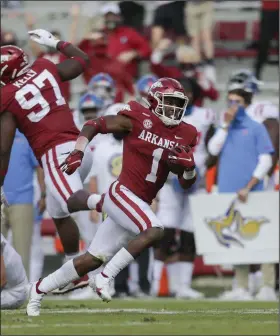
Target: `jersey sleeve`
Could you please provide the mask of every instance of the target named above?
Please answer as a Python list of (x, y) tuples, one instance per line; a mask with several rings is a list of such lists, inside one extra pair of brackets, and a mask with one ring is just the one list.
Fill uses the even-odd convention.
[(191, 134), (190, 140), (191, 140), (189, 144), (187, 144), (193, 148), (198, 144), (198, 133), (195, 127), (190, 125), (189, 124), (189, 128), (191, 128), (191, 133), (189, 129), (189, 131)]
[(7, 90), (5, 90), (6, 88), (4, 87), (2, 88), (1, 89), (1, 99), (0, 110), (0, 114), (5, 113), (3, 112), (9, 111), (9, 107), (13, 100), (13, 96), (12, 93)]
[(209, 126), (213, 124), (216, 124), (216, 116), (213, 110), (208, 108), (207, 108), (205, 112), (205, 116), (207, 123)]
[(139, 119), (139, 112), (136, 104), (134, 104), (136, 103), (132, 101), (127, 104), (124, 105), (118, 112), (119, 115), (123, 115), (135, 121), (138, 121)]
[(274, 152), (274, 148), (273, 146), (268, 132), (263, 124), (259, 124), (257, 129), (256, 130), (256, 142), (257, 150), (259, 155), (264, 154), (273, 154)]
[(273, 119), (279, 119), (279, 110), (276, 105), (272, 104), (267, 104), (263, 106), (263, 112), (262, 110), (263, 118), (264, 120), (272, 118)]

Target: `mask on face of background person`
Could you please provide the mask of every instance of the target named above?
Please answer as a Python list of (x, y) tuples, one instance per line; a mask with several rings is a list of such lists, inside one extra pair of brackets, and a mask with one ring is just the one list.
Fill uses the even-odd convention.
[(245, 113), (245, 107), (243, 106), (239, 106), (236, 114), (234, 120), (238, 122), (240, 122), (244, 119), (246, 111)]
[(238, 109), (235, 116), (234, 121), (241, 122), (244, 118), (246, 113), (245, 108), (245, 107), (241, 105), (237, 102), (230, 100), (228, 100), (228, 107), (229, 107), (235, 104), (238, 104)]

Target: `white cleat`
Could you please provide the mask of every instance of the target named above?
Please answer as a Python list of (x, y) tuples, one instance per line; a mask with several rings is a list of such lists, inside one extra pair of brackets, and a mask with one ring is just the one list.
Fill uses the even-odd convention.
[(176, 292), (176, 298), (189, 299), (200, 299), (204, 298), (204, 294), (191, 288), (184, 288)]
[(29, 301), (27, 305), (26, 312), (28, 316), (39, 316), (40, 314), (41, 302), (45, 294), (43, 293), (38, 293), (38, 286), (39, 286), (41, 282), (41, 278), (40, 280), (31, 284), (29, 295)]
[(104, 302), (110, 302), (112, 298), (110, 294), (111, 290), (110, 281), (110, 279), (100, 273), (90, 278), (89, 283), (90, 286), (98, 295)]
[(69, 300), (100, 300), (100, 299), (96, 292), (89, 286), (84, 288), (76, 290), (70, 293), (70, 294), (68, 297)]
[(227, 291), (222, 294), (219, 298), (221, 299), (219, 300), (232, 301), (249, 301), (253, 300), (253, 298), (249, 291), (243, 288), (236, 288), (231, 291)]
[(258, 293), (255, 298), (260, 301), (277, 301), (277, 296), (275, 290), (271, 287), (267, 286), (263, 286)]

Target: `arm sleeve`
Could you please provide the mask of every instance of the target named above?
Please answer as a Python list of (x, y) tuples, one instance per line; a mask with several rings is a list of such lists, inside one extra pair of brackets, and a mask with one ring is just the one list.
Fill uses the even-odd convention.
[(268, 132), (263, 124), (258, 124), (258, 126), (256, 134), (256, 140), (257, 150), (259, 155), (264, 154), (273, 154), (274, 152), (274, 148), (273, 146)]
[(253, 173), (253, 177), (258, 178), (256, 179), (262, 180), (267, 174), (272, 166), (272, 158), (270, 154), (261, 154), (258, 159), (258, 163)]
[(229, 132), (221, 128), (219, 128), (214, 135), (209, 141), (208, 146), (208, 150), (211, 155), (216, 156), (220, 153), (223, 147), (227, 137), (228, 133)]
[(136, 50), (141, 58), (147, 58), (150, 56), (151, 52), (151, 50), (148, 41), (136, 31), (135, 30), (131, 30), (131, 44), (132, 48)]

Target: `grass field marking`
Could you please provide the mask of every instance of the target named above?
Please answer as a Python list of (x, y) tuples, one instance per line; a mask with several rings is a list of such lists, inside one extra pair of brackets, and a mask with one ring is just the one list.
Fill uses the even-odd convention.
[[(188, 314), (197, 314), (216, 315), (229, 314), (227, 313), (244, 315), (251, 314), (278, 314), (279, 310), (274, 308), (266, 309), (239, 309), (235, 308), (231, 309), (207, 309), (203, 310), (201, 309), (193, 310), (195, 309), (184, 310), (186, 311), (181, 310), (177, 311), (173, 310), (154, 310), (138, 308), (130, 309), (126, 308), (116, 309), (107, 308), (103, 309), (86, 309), (82, 308), (78, 309), (46, 309), (42, 308), (41, 311), (42, 314), (91, 314), (98, 313), (96, 314), (104, 313), (102, 314), (125, 313), (152, 314), (157, 315), (165, 315)], [(15, 315), (21, 313), (25, 314), (26, 310), (24, 309), (17, 310), (0, 310), (3, 315)]]
[(64, 323), (50, 324), (42, 323), (38, 324), (30, 323), (18, 325), (1, 325), (1, 329), (11, 329), (32, 328), (40, 328), (44, 327), (51, 328), (55, 328), (76, 327), (97, 327), (95, 326), (102, 327), (112, 327), (117, 326), (115, 327), (136, 326), (140, 326), (152, 324), (155, 325), (169, 325), (172, 323), (170, 322), (159, 322), (155, 321), (149, 322), (142, 322), (138, 321), (140, 322), (134, 322), (112, 323), (103, 323), (96, 325), (98, 324), (90, 323)]

